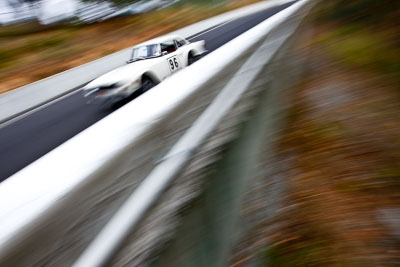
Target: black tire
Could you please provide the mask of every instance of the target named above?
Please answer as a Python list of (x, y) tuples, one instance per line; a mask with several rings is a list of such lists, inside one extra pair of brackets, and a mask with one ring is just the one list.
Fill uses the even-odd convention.
[(155, 84), (151, 78), (145, 76), (142, 78), (142, 82), (141, 93), (143, 93), (149, 90), (153, 87), (155, 86)]
[(188, 65), (190, 65), (194, 63), (195, 62), (195, 58), (192, 54), (191, 52), (188, 57)]

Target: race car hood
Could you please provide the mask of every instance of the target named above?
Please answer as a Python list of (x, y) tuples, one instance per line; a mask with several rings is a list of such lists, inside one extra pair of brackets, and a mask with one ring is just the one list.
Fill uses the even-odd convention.
[(109, 86), (118, 82), (129, 82), (137, 79), (141, 77), (144, 72), (149, 69), (161, 59), (159, 58), (154, 58), (150, 59), (140, 60), (126, 65), (113, 70), (105, 74), (104, 74), (87, 84), (83, 89), (86, 90), (92, 89), (98, 87)]

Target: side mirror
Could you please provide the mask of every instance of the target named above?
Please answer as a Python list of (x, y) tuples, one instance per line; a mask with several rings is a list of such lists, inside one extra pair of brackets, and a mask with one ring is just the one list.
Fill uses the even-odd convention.
[(169, 53), (167, 51), (163, 51), (162, 54), (162, 56), (167, 55)]

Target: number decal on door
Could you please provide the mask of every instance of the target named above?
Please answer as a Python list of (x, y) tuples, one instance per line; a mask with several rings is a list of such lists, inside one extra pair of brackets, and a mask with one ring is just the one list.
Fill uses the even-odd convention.
[(177, 56), (173, 56), (173, 57), (167, 59), (171, 72), (174, 72), (180, 68), (180, 64), (178, 59)]

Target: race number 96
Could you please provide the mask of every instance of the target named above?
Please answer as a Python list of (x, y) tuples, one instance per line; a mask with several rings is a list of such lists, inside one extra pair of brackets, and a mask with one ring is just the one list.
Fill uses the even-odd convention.
[(172, 72), (173, 72), (179, 69), (180, 68), (180, 64), (178, 60), (177, 56), (173, 56), (175, 57), (172, 57), (166, 60), (168, 60), (169, 67), (171, 71)]

